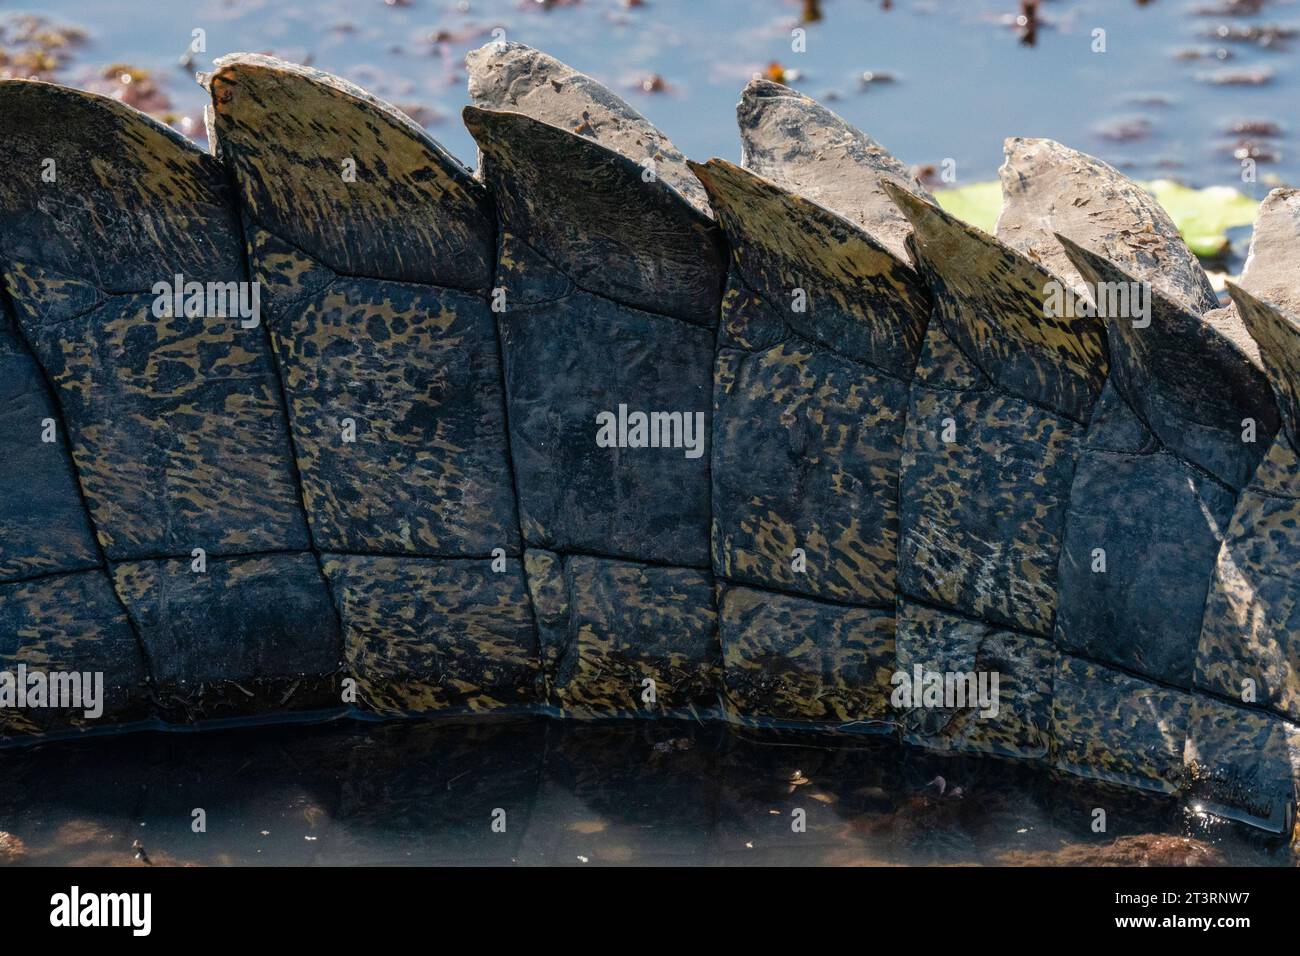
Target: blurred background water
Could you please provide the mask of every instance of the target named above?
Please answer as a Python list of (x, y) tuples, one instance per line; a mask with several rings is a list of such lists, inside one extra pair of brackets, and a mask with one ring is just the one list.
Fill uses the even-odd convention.
[[(191, 77), (219, 55), (237, 51), (266, 52), (335, 72), (402, 106), (466, 163), (473, 166), (475, 149), (457, 114), (467, 100), (463, 55), (503, 30), (505, 37), (539, 47), (619, 91), (693, 157), (738, 157), (733, 109), (740, 90), (755, 73), (768, 73), (829, 104), (909, 163), (924, 167), (955, 159), (958, 185), (995, 177), (1005, 136), (1047, 136), (1100, 156), (1139, 178), (1174, 177), (1196, 186), (1231, 184), (1261, 199), (1271, 185), (1300, 180), (1293, 116), (1300, 86), (1294, 53), (1300, 16), (1293, 0), (810, 0), (114, 0), (48, 0), (0, 6), (5, 70), (11, 75), (37, 74), (117, 95), (200, 137), (204, 94)], [(1259, 182), (1242, 185), (1240, 158), (1259, 160)], [(205, 30), (206, 51), (185, 57), (194, 29)], [(792, 29), (806, 30), (806, 52), (792, 51)], [(71, 41), (50, 47), (31, 37), (42, 32)], [(1105, 52), (1094, 52), (1098, 30), (1104, 30)]]

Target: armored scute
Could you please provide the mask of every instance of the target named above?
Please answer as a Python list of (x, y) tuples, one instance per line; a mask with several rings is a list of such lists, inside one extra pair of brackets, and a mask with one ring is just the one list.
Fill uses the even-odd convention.
[(32, 81), (0, 82), (0, 264), (7, 292), (0, 328), (4, 397), (0, 460), (0, 672), (101, 676), (103, 714), (63, 705), (0, 708), (0, 733), (14, 743), (113, 726), (352, 712), (399, 715), (532, 710), (577, 718), (680, 716), (857, 733), (891, 733), (928, 750), (1034, 760), (1072, 774), (1189, 798), (1204, 809), (1277, 832), (1291, 831), (1300, 748), (1300, 433), (1300, 201), (1279, 190), (1263, 204), (1247, 269), (1224, 307), (1156, 201), (1106, 164), (1047, 140), (1008, 139), (1002, 215), (994, 238), (947, 214), (882, 146), (803, 95), (760, 79), (745, 89), (739, 109), (743, 162), (692, 162), (614, 93), (535, 49), (497, 42), (471, 54), (467, 124), (481, 151), (474, 175), (398, 111), (335, 77), (259, 55), (224, 57), (210, 76), (212, 155), (113, 100)]

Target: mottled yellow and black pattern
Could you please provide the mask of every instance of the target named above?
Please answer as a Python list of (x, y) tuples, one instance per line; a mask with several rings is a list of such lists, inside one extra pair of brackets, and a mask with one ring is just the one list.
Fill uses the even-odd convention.
[[(719, 578), (751, 587), (726, 587), (720, 608), (724, 699), (732, 718), (745, 721), (842, 724), (864, 733), (888, 729), (898, 517), (898, 477), (908, 385), (929, 313), (929, 294), (914, 270), (865, 232), (830, 211), (728, 162), (693, 163), (732, 247), (733, 264), (723, 304), (715, 369), (712, 464), (713, 564)], [(800, 599), (794, 593), (843, 602), (845, 606)]]
[[(512, 463), (549, 699), (574, 714), (693, 714), (716, 705), (717, 626), (709, 564), (711, 372), (725, 265), (724, 245), (716, 225), (672, 186), (660, 181), (627, 137), (585, 138), (520, 114), (469, 108), (464, 120), (482, 149), (482, 174), (499, 206), (499, 262), (493, 300), (503, 356)], [(682, 447), (603, 447), (597, 444), (597, 415), (620, 409), (676, 413), (695, 427), (694, 455)], [(544, 87), (531, 106), (543, 109)]]
[(1198, 695), (1192, 705), (1185, 752), (1190, 804), (1194, 811), (1207, 811), (1282, 834), (1291, 834), (1295, 818), (1296, 780), (1300, 778), (1300, 728), (1291, 722)]
[(110, 560), (188, 554), (197, 546), (216, 554), (307, 547), (307, 534), (289, 458), (289, 446), (276, 383), (262, 329), (241, 329), (238, 318), (154, 317), (151, 294), (114, 296), (89, 313), (51, 326), (35, 325), (20, 311), (25, 331), (54, 382), (72, 437), (72, 451), (99, 537)]
[[(758, 291), (796, 334), (849, 359), (904, 378), (912, 373), (930, 308), (929, 293), (912, 268), (863, 231), (828, 210), (726, 161), (715, 159), (706, 164), (690, 164), (709, 192), (710, 199), (730, 242), (734, 266), (750, 287)], [(799, 288), (807, 297), (806, 307), (792, 308), (792, 295)]]
[(1268, 709), (1294, 722), (1300, 719), (1300, 583), (1296, 579), (1296, 557), (1300, 552), (1300, 461), (1297, 418), (1300, 407), (1300, 320), (1237, 286), (1229, 287), (1240, 320), (1259, 344), (1261, 359), (1278, 402), (1282, 426), (1249, 485), (1242, 491), (1219, 553), (1206, 604), (1196, 660), (1196, 684), (1229, 699)]
[(208, 559), (205, 571), (196, 572), (189, 558), (126, 562), (113, 566), (115, 585), (138, 631), (150, 663), (157, 704), (164, 719), (182, 722), (294, 710), (341, 708), (338, 673), (343, 667), (337, 616), (329, 601), (315, 557), (308, 553)]
[(82, 709), (0, 708), (0, 740), (79, 730), (142, 720), (149, 716), (145, 668), (133, 632), (105, 574), (100, 569), (78, 573), (56, 574), (24, 582), (0, 584), (0, 670), (17, 675), (16, 667), (24, 663), (29, 671), (71, 671), (103, 674), (103, 714), (97, 718), (86, 718)]
[[(939, 211), (882, 149), (815, 104), (759, 82), (739, 111), (747, 151), (769, 179), (720, 160), (690, 165), (641, 117), (581, 75), (514, 45), (480, 52), (510, 60), (478, 98), (528, 114), (468, 108), (465, 121), (484, 151), (478, 180), (399, 112), (335, 77), (261, 56), (225, 58), (212, 76), (214, 157), (116, 102), (39, 83), (0, 81), (0, 266), (11, 306), (0, 325), (0, 664), (106, 672), (109, 724), (151, 717), (186, 723), (355, 704), (379, 714), (502, 712), (548, 704), (567, 717), (681, 716), (856, 731), (894, 729), (927, 749), (1044, 759), (1071, 773), (1164, 793), (1186, 790), (1194, 806), (1281, 833), (1291, 828), (1300, 757), (1296, 554), (1300, 553), (1300, 321), (1234, 287), (1234, 307), (1206, 315), (1209, 286), (1157, 210), (1110, 169), (1096, 217), (1079, 201), (1050, 219), (1022, 203), (1009, 220), (1029, 258)], [(1149, 326), (1049, 314), (1047, 262), (1072, 279), (1129, 283), (1170, 262)], [(704, 454), (596, 445), (596, 414), (619, 408), (703, 415)], [(259, 283), (264, 322), (154, 314), (153, 285), (182, 280)], [(897, 676), (922, 672), (997, 674), (998, 708), (890, 705)], [(87, 729), (77, 714), (0, 713), (3, 738)], [(1115, 246), (1124, 269), (1046, 230), (1057, 219)], [(1016, 190), (1051, 192), (1050, 177), (1009, 162)], [(1266, 288), (1285, 297), (1284, 257), (1270, 249)], [(709, 799), (710, 785), (694, 779), (664, 801)], [(600, 105), (594, 116), (560, 123), (563, 102)], [(1074, 163), (1056, 144), (1032, 144), (1032, 151)], [(57, 424), (54, 443), (38, 441), (46, 418)]]
[(323, 561), (342, 619), (344, 651), (349, 672), (356, 678), (362, 705), (385, 716), (440, 711), (487, 711), (528, 705), (536, 700), (539, 671), (537, 640), (520, 560), (512, 557), (503, 573), (494, 571), (490, 559), (446, 560), (325, 554)]
[(724, 248), (715, 225), (668, 184), (658, 181), (636, 160), (579, 136), (519, 114), (465, 107), (464, 122), (482, 150), (485, 179), (492, 188), (505, 228), (547, 257), (579, 287), (598, 296), (639, 309), (667, 314), (713, 328), (724, 275)]
[[(286, 431), (263, 329), (241, 329), (238, 318), (156, 317), (152, 287), (179, 274), (187, 281), (244, 282), (240, 230), (223, 168), (173, 131), (111, 99), (32, 82), (4, 81), (0, 86), (7, 169), (0, 190), (0, 246), (7, 285), (22, 330), (56, 388), (83, 488), (104, 550), (110, 559), (188, 553), (194, 546), (229, 552), (306, 546), (305, 527), (292, 474)], [(55, 159), (57, 175), (52, 183), (40, 176), (44, 157)]]
[[(496, 223), (484, 187), (414, 124), (393, 109), (337, 78), (264, 57), (222, 59), (211, 81), (218, 147), (232, 165), (244, 199), (252, 272), (268, 291), (269, 323), (283, 381), (313, 546), (329, 555), (326, 566), (343, 624), (347, 666), (359, 684), (363, 706), (388, 714), (442, 710), (482, 710), (525, 705), (536, 699), (537, 647), (520, 561), (521, 545), (508, 451), (497, 331), (485, 297), (491, 282)], [(491, 555), (498, 547), (510, 557), (508, 573), (491, 572)], [(405, 562), (398, 553), (437, 559)], [(344, 441), (345, 426), (355, 430), (355, 441)]]
[[(60, 571), (75, 571), (100, 566), (99, 557), (68, 450), (68, 439), (59, 423), (59, 414), (40, 369), (7, 312), (0, 312), (0, 490), (0, 582)], [(54, 442), (42, 441), (48, 422), (54, 424)]]
[[(316, 545), (325, 550), (400, 552), (434, 555), (486, 555), (498, 546), (517, 556), (519, 539), (507, 452), (496, 335), (486, 302), (464, 293), (399, 283), (340, 278), (323, 291), (298, 303), (288, 314), (275, 316), (274, 337), (284, 376), (305, 501)], [(355, 442), (343, 442), (343, 421), (355, 422)]]
[[(728, 272), (728, 281), (722, 302), (717, 339), (718, 349), (731, 348), (748, 351), (759, 351), (781, 343), (792, 336), (783, 316), (766, 301), (764, 296), (755, 291), (733, 269)], [(715, 371), (715, 380), (723, 373)]]
[[(907, 384), (891, 376), (875, 374), (818, 346), (792, 339), (757, 354), (728, 348), (718, 353), (714, 392), (713, 471), (713, 550), (716, 572), (727, 579), (854, 603), (891, 602), (894, 594), (898, 517), (897, 488)], [(807, 567), (797, 571), (791, 561), (796, 549), (803, 549)]]
[(1061, 653), (1055, 670), (1053, 731), (1057, 767), (1074, 774), (1147, 790), (1174, 793), (1185, 787), (1183, 755), (1194, 695), (1166, 688), (1117, 671)]
[(858, 732), (884, 732), (892, 728), (889, 710), (890, 679), (895, 663), (893, 610), (836, 605), (744, 587), (725, 587), (719, 608), (724, 700), (732, 716), (743, 721), (813, 723), (843, 726)]
[(716, 711), (719, 662), (718, 627), (711, 576), (693, 569), (655, 566), (579, 555), (547, 560), (538, 554), (529, 565), (540, 577), (533, 591), (542, 601), (539, 611), (547, 665), (554, 701), (567, 714), (588, 717), (613, 716), (695, 716)]
[(1107, 374), (1106, 335), (1101, 322), (1094, 317), (1048, 314), (1049, 284), (1060, 280), (1028, 258), (888, 181), (882, 185), (912, 223), (917, 247), (935, 299), (936, 316), (961, 352), (1002, 390), (1085, 424)]
[(527, 549), (524, 554), (524, 566), (538, 637), (539, 651), (546, 699), (553, 699), (553, 682), (561, 656), (565, 653), (570, 643), (569, 630), (570, 615), (569, 588), (563, 557), (556, 553), (538, 549)]
[[(34, 81), (0, 79), (0, 136), (5, 144), (4, 175), (0, 177), (0, 256), (8, 273), (18, 267), (36, 267), (58, 280), (78, 280), (104, 294), (141, 292), (179, 272), (189, 280), (239, 280), (239, 226), (221, 165), (176, 131), (111, 98)], [(68, 315), (64, 293), (51, 288), (53, 300), (24, 303), (38, 317), (53, 309)], [(54, 181), (44, 176), (46, 158), (54, 161)]]
[(337, 280), (337, 274), (290, 243), (274, 235), (250, 219), (245, 218), (245, 229), (250, 267), (253, 278), (259, 282), (264, 302), (268, 303), (271, 314), (269, 325), (276, 324), (278, 316), (291, 313), (298, 303), (322, 291)]
[(1051, 636), (1057, 600), (1056, 575), (1069, 490), (1082, 433), (1106, 374), (1105, 334), (1096, 319), (1049, 315), (1045, 306), (1054, 277), (1025, 257), (889, 182), (883, 186), (916, 228), (915, 245), (935, 298), (935, 310), (911, 387), (902, 463), (899, 568), (899, 593), (988, 623), (1047, 637)]
[(1052, 677), (1056, 653), (1049, 639), (999, 629), (982, 622), (903, 599), (899, 604), (896, 640), (898, 673), (913, 680), (918, 665), (924, 673), (998, 674), (997, 714), (984, 714), (976, 703), (962, 708), (907, 707), (891, 709), (891, 716), (902, 725), (906, 742), (939, 751), (988, 753), (1010, 757), (1040, 759), (1048, 754), (1051, 741), (1052, 701)]
[[(715, 374), (712, 470), (714, 571), (725, 579), (854, 603), (889, 603), (895, 591), (898, 472), (907, 389), (929, 310), (929, 296), (915, 271), (858, 228), (827, 210), (730, 163), (716, 160), (691, 165), (704, 184), (733, 249), (733, 267), (724, 301)], [(807, 567), (792, 564), (797, 549), (803, 552)], [(807, 299), (795, 306), (796, 290)]]
[[(911, 385), (901, 469), (899, 584), (900, 592), (990, 623), (1050, 636), (1056, 604), (1056, 575), (1066, 504), (1082, 429), (1073, 421), (991, 387), (986, 381), (971, 389), (934, 388), (918, 380)], [(918, 367), (928, 367), (932, 346), (941, 343), (944, 335), (932, 330)]]
[(265, 56), (241, 54), (219, 59), (207, 83), (212, 94), (216, 148), (235, 173), (248, 216), (337, 273), (483, 291), (489, 286), (492, 268), (492, 211), (485, 193), (462, 166), (405, 115), (338, 77)]

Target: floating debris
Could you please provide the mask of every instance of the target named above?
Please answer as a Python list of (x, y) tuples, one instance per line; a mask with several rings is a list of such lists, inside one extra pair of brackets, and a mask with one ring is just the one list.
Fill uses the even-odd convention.
[(1184, 47), (1175, 52), (1175, 59), (1188, 62), (1195, 61), (1211, 60), (1223, 62), (1234, 58), (1235, 54), (1226, 48), (1222, 47)]
[(795, 68), (786, 68), (778, 61), (771, 61), (761, 74), (755, 74), (756, 78), (760, 76), (777, 83), (788, 85), (799, 80), (802, 76), (802, 72)]
[(1212, 85), (1227, 86), (1262, 86), (1271, 83), (1274, 78), (1274, 72), (1269, 69), (1257, 69), (1253, 70), (1223, 70), (1198, 73), (1195, 77), (1197, 81)]
[(1197, 7), (1192, 10), (1193, 15), (1202, 16), (1252, 16), (1260, 13), (1270, 0), (1223, 0), (1219, 3)]
[(1232, 135), (1244, 135), (1260, 137), (1277, 137), (1282, 135), (1282, 129), (1279, 123), (1268, 120), (1254, 120), (1241, 119), (1230, 122), (1224, 130), (1225, 134)]
[(1225, 862), (1219, 850), (1210, 844), (1190, 838), (1153, 834), (1141, 834), (1121, 837), (1108, 844), (1082, 843), (1064, 845), (1058, 850), (1032, 851), (1013, 850), (1000, 856), (998, 863), (1005, 865), (1028, 866), (1208, 866), (1221, 865)]
[(884, 71), (865, 70), (860, 74), (859, 79), (861, 85), (863, 89), (868, 89), (875, 85), (886, 84), (891, 84), (897, 81), (894, 74)]
[(1113, 142), (1132, 142), (1142, 140), (1149, 137), (1153, 128), (1152, 122), (1145, 117), (1138, 116), (1116, 118), (1100, 123), (1093, 128), (1093, 134), (1099, 138)]
[(172, 105), (170, 98), (160, 87), (149, 70), (120, 63), (108, 65), (100, 74), (96, 84), (98, 91), (144, 112), (156, 115), (169, 110)]
[(1297, 32), (1295, 28), (1278, 25), (1254, 25), (1243, 27), (1223, 24), (1203, 31), (1203, 35), (1225, 41), (1239, 43), (1251, 43), (1264, 48), (1282, 48), (1285, 41), (1294, 38)]
[(1142, 92), (1128, 95), (1125, 99), (1126, 104), (1151, 108), (1167, 108), (1173, 106), (1176, 102), (1175, 98), (1167, 94), (1159, 92)]
[(1234, 159), (1241, 160), (1250, 159), (1260, 163), (1276, 163), (1281, 161), (1283, 152), (1270, 143), (1244, 137), (1220, 146), (1220, 151), (1231, 154)]
[(11, 864), (22, 860), (27, 854), (26, 846), (20, 838), (8, 832), (0, 831), (0, 864)]
[(43, 16), (23, 14), (10, 14), (0, 20), (0, 78), (51, 79), (69, 64), (74, 49), (85, 42), (86, 36), (81, 29), (55, 24)]
[(1020, 7), (1020, 12), (1015, 21), (1021, 43), (1028, 46), (1035, 46), (1039, 24), (1039, 0), (1021, 0)]
[(137, 839), (133, 841), (132, 848), (135, 860), (151, 866), (152, 862), (149, 857), (147, 852), (141, 840)]
[(668, 85), (662, 76), (656, 73), (648, 75), (639, 82), (639, 87), (642, 92), (651, 93), (659, 93), (667, 91)]

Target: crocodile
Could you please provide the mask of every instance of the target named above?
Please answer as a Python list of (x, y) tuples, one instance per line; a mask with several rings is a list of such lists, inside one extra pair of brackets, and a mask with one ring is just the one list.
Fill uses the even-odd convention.
[[(1300, 767), (1300, 297), (1300, 192), (1276, 189), (1262, 204), (1246, 269), (1224, 305), (1155, 198), (1104, 162), (1047, 139), (1007, 139), (1002, 213), (993, 236), (954, 218), (888, 150), (814, 100), (770, 80), (752, 80), (737, 107), (742, 161), (693, 161), (613, 91), (537, 49), (496, 41), (470, 54), (466, 126), (479, 146), (478, 170), (466, 168), (402, 112), (338, 77), (263, 55), (226, 55), (206, 75), (209, 152), (118, 101), (40, 81), (0, 80), (3, 421), (0, 437), (0, 669), (103, 675), (102, 715), (71, 708), (0, 708), (0, 739), (17, 745), (89, 732), (360, 715), (403, 717), (535, 711), (572, 719), (673, 717), (848, 734), (886, 734), (936, 754), (984, 754), (1185, 800), (1195, 809), (1289, 835)], [(914, 675), (995, 677), (996, 701), (899, 693)]]

